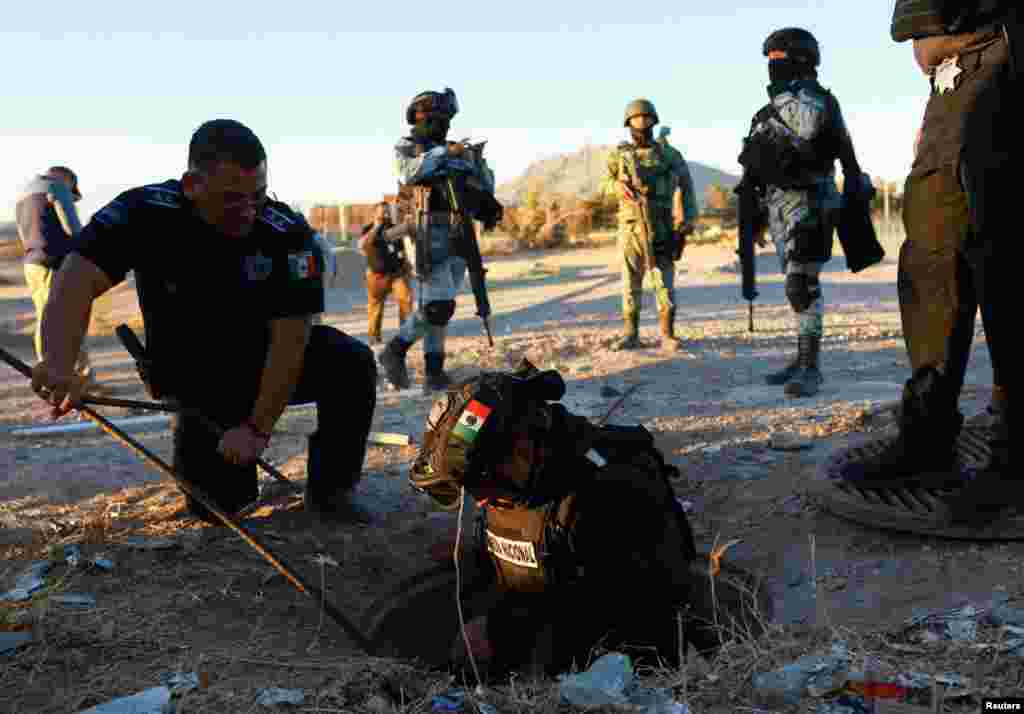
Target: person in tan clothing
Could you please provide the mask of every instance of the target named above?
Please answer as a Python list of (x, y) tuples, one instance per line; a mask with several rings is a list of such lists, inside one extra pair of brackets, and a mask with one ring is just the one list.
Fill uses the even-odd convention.
[(373, 223), (365, 226), (359, 242), (359, 249), (368, 259), (366, 278), (368, 301), (368, 340), (370, 344), (382, 344), (381, 334), (384, 306), (389, 294), (393, 294), (399, 306), (399, 324), (403, 324), (413, 309), (413, 293), (411, 285), (411, 266), (406, 256), (404, 246), (401, 242), (387, 240), (383, 232), (392, 225), (388, 204), (382, 201), (377, 205)]
[[(81, 199), (77, 176), (71, 169), (63, 166), (52, 166), (43, 174), (34, 177), (21, 189), (16, 202), (16, 219), (18, 234), (25, 251), (24, 272), (36, 313), (34, 344), (37, 358), (42, 361), (41, 328), (43, 312), (48, 301), (53, 280), (65, 257), (71, 250), (74, 239), (83, 229), (74, 203)], [(83, 348), (79, 354), (76, 367), (80, 374), (92, 376), (88, 352)]]

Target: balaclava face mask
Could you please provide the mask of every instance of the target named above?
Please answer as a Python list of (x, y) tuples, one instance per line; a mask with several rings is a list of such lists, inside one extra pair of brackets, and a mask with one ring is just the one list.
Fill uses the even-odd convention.
[(413, 128), (413, 134), (417, 137), (437, 143), (441, 143), (445, 141), (450, 127), (450, 118), (441, 114), (432, 114), (426, 116), (423, 120), (416, 123)]
[(815, 68), (810, 64), (786, 58), (788, 59), (775, 59), (769, 60), (769, 77), (771, 82), (769, 93), (776, 91), (791, 81), (802, 79), (814, 79), (818, 76)]

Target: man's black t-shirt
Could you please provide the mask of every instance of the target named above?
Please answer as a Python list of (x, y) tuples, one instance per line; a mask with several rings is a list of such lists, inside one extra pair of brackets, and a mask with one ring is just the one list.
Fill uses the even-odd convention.
[(76, 251), (102, 269), (116, 285), (133, 270), (145, 322), (147, 352), (153, 363), (152, 374), (162, 391), (175, 396), (186, 404), (204, 408), (211, 417), (229, 420), (244, 420), (255, 401), (269, 343), (269, 324), (273, 319), (317, 314), (324, 310), (322, 278), (324, 258), (305, 219), (280, 202), (268, 201), (249, 236), (238, 238), (225, 236), (199, 218), (176, 180), (128, 190), (98, 212), (84, 229)]

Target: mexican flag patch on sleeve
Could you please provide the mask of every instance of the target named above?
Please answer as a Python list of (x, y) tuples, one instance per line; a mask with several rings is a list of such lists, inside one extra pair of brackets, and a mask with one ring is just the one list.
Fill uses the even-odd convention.
[(477, 438), (492, 409), (476, 400), (471, 400), (463, 411), (453, 430), (452, 434), (468, 444), (472, 444)]
[(306, 279), (319, 277), (321, 273), (319, 262), (316, 255), (311, 251), (290, 254), (288, 257), (290, 276), (294, 279)]

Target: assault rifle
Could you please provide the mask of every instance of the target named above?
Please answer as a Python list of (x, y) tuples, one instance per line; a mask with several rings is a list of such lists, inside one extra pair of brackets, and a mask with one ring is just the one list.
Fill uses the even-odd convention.
[(456, 187), (456, 181), (449, 177), (446, 182), (449, 203), (456, 221), (452, 227), (452, 234), (456, 242), (456, 251), (467, 262), (467, 270), (477, 310), (477, 314), (480, 318), (490, 347), (494, 346), (489, 320), (491, 310), (486, 283), (486, 268), (484, 268), (476, 234), (471, 218), (466, 211), (466, 203)]
[(654, 270), (656, 266), (653, 245), (654, 229), (650, 219), (650, 210), (648, 192), (648, 187), (638, 180), (635, 153), (630, 151), (630, 160), (621, 162), (621, 167), (625, 174), (625, 182), (628, 189), (632, 192), (640, 217), (640, 222), (642, 226), (642, 237), (644, 248), (646, 266), (647, 270)]
[(758, 296), (756, 284), (755, 247), (758, 237), (764, 229), (763, 214), (761, 207), (761, 200), (763, 189), (745, 174), (734, 190), (739, 199), (738, 211), (739, 215), (738, 248), (737, 253), (741, 264), (742, 284), (742, 297), (748, 301), (748, 331), (753, 332), (754, 301)]

